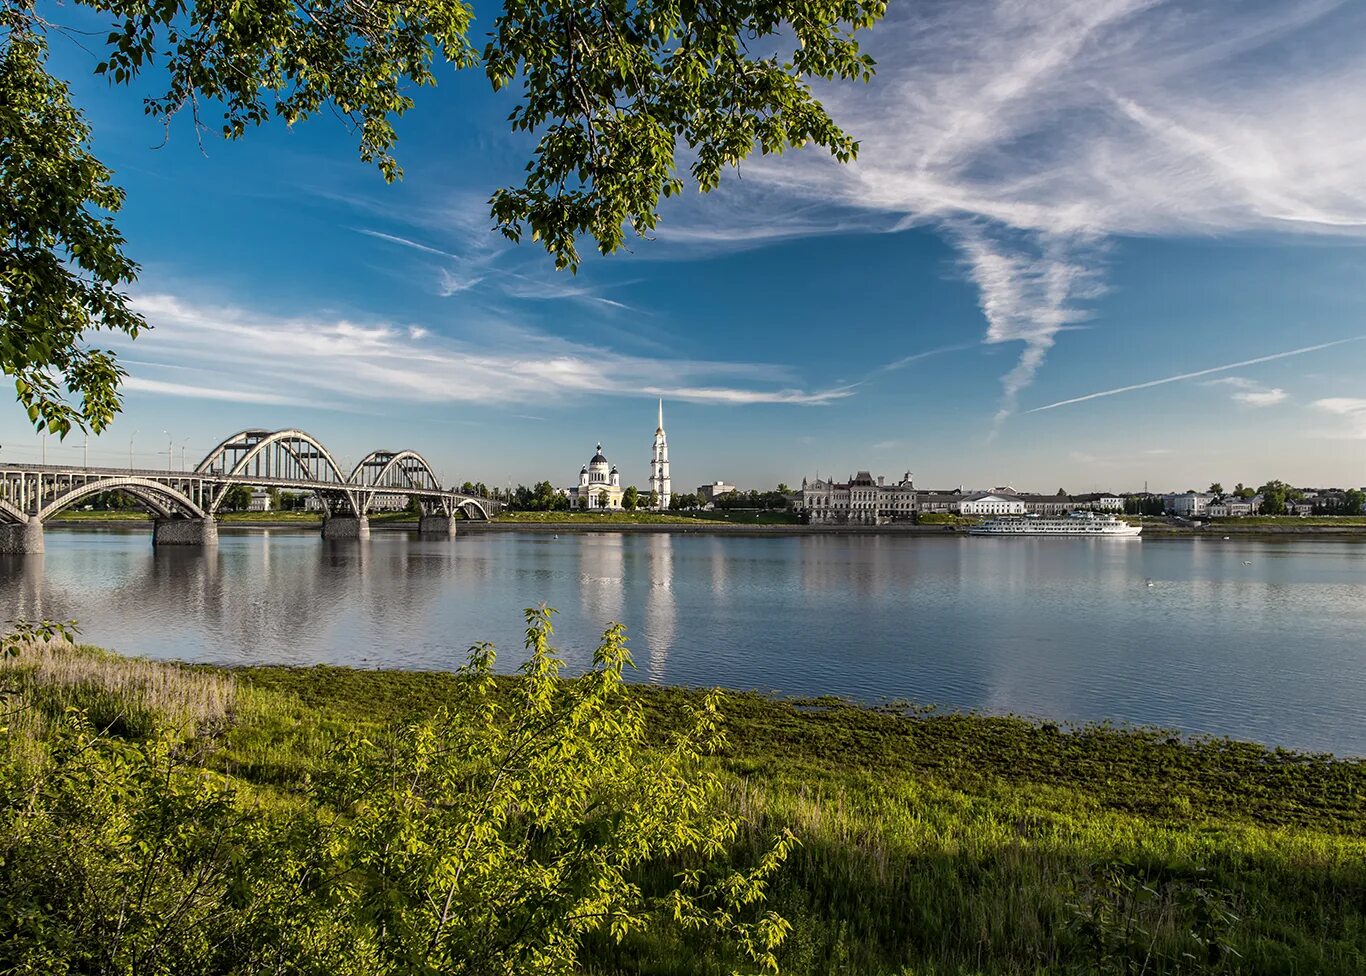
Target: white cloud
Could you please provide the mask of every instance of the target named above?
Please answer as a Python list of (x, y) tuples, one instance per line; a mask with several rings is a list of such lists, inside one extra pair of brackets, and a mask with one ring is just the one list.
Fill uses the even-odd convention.
[(1284, 389), (1274, 388), (1269, 390), (1239, 392), (1234, 394), (1232, 398), (1236, 401), (1253, 407), (1266, 407), (1280, 404), (1288, 398)]
[(574, 283), (561, 272), (559, 278), (535, 277), (514, 272), (510, 272), (497, 279), (501, 290), (510, 297), (537, 301), (574, 300), (624, 311), (635, 311), (632, 307), (622, 302), (605, 297), (589, 286)]
[[(866, 46), (880, 66), (871, 87), (834, 85), (820, 93), (836, 116), (863, 144), (858, 162), (842, 168), (813, 152), (747, 164), (745, 185), (798, 200), (776, 219), (778, 237), (798, 231), (809, 218), (801, 205), (843, 203), (849, 209), (824, 227), (847, 228), (850, 212), (863, 215), (864, 230), (928, 224), (939, 228), (958, 246), (987, 320), (986, 343), (1022, 342), (1020, 361), (1003, 379), (1001, 417), (1010, 414), (1064, 330), (1086, 319), (1086, 303), (1098, 294), (1103, 243), (1117, 235), (1171, 235), (1257, 232), (1366, 236), (1366, 84), (1366, 7), (1334, 0), (1205, 4), (1172, 0), (945, 0), (892, 6), (887, 21), (866, 35)], [(758, 210), (747, 214), (727, 198), (723, 206), (695, 208), (713, 219), (722, 240), (763, 222)]]
[(1359, 439), (1366, 439), (1366, 398), (1332, 397), (1319, 399), (1311, 405), (1320, 411), (1346, 419), (1346, 428), (1338, 431), (1325, 431), (1324, 436), (1338, 436)]
[(460, 275), (446, 268), (439, 268), (438, 273), (438, 282), (437, 289), (441, 297), (449, 297), (474, 288), (482, 282), (486, 276), (481, 274), (472, 274)]
[[(351, 403), (376, 401), (513, 403), (551, 401), (576, 394), (645, 395), (710, 403), (823, 405), (852, 394), (850, 387), (810, 391), (798, 385), (789, 369), (778, 365), (634, 356), (510, 328), (501, 323), (468, 325), (481, 342), (439, 337), (422, 327), (321, 317), (278, 317), (238, 307), (197, 305), (167, 294), (138, 295), (132, 304), (156, 328), (137, 341), (141, 360), (156, 365), (158, 357), (211, 374), (215, 382), (204, 386), (130, 377), (127, 389), (150, 393), (258, 403), (315, 404), (323, 398)], [(490, 336), (498, 339), (498, 348), (487, 345)]]
[(167, 382), (136, 376), (128, 376), (122, 383), (123, 390), (168, 396), (201, 399), (218, 400), (230, 402), (281, 405), (318, 406), (317, 403), (290, 396), (245, 388), (233, 389), (216, 387), (200, 384), (187, 384)]
[(1286, 391), (1280, 388), (1269, 388), (1256, 381), (1241, 377), (1228, 377), (1209, 381), (1206, 385), (1231, 387), (1236, 391), (1229, 395), (1233, 401), (1253, 407), (1265, 407), (1277, 405), (1288, 399)]

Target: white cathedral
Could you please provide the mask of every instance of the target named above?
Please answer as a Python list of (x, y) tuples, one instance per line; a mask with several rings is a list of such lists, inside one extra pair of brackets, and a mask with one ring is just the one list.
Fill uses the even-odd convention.
[[(578, 485), (564, 490), (572, 510), (619, 511), (623, 509), (622, 499), (624, 494), (618, 469), (606, 459), (600, 442), (595, 454), (587, 465), (581, 468)], [(667, 441), (663, 425), (661, 400), (659, 406), (659, 419), (654, 438), (648, 490), (654, 492), (657, 510), (667, 510), (670, 502), (671, 490)]]

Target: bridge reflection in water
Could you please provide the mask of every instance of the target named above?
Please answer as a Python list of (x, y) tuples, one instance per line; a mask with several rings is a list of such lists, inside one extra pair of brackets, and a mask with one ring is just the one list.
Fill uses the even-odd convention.
[(44, 522), (87, 499), (113, 491), (124, 492), (153, 516), (153, 544), (202, 546), (217, 544), (217, 516), (236, 487), (273, 489), (314, 494), (324, 517), (323, 536), (329, 539), (368, 538), (368, 516), (380, 498), (417, 500), (421, 511), (419, 530), (424, 535), (454, 535), (457, 515), (486, 521), (501, 507), (499, 502), (444, 488), (426, 458), (412, 450), (370, 452), (347, 474), (319, 440), (299, 429), (271, 431), (257, 429), (238, 432), (220, 442), (191, 472), (56, 465), (11, 465), (0, 467), (0, 553), (42, 553)]

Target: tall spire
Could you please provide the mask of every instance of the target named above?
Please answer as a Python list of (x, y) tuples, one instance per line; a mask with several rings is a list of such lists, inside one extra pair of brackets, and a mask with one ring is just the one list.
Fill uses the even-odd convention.
[(671, 500), (671, 483), (669, 469), (669, 460), (666, 435), (663, 426), (661, 397), (658, 408), (658, 424), (653, 441), (653, 452), (650, 471), (650, 490), (655, 493), (656, 507), (661, 510), (668, 510)]

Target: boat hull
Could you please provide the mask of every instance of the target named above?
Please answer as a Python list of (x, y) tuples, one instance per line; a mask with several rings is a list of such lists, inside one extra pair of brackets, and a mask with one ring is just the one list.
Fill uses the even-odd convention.
[(1131, 526), (1124, 529), (1089, 530), (1083, 529), (1041, 529), (1035, 528), (1009, 529), (982, 527), (970, 527), (967, 534), (977, 536), (1008, 537), (1021, 536), (1035, 537), (1098, 538), (1132, 538), (1141, 535), (1142, 527)]

